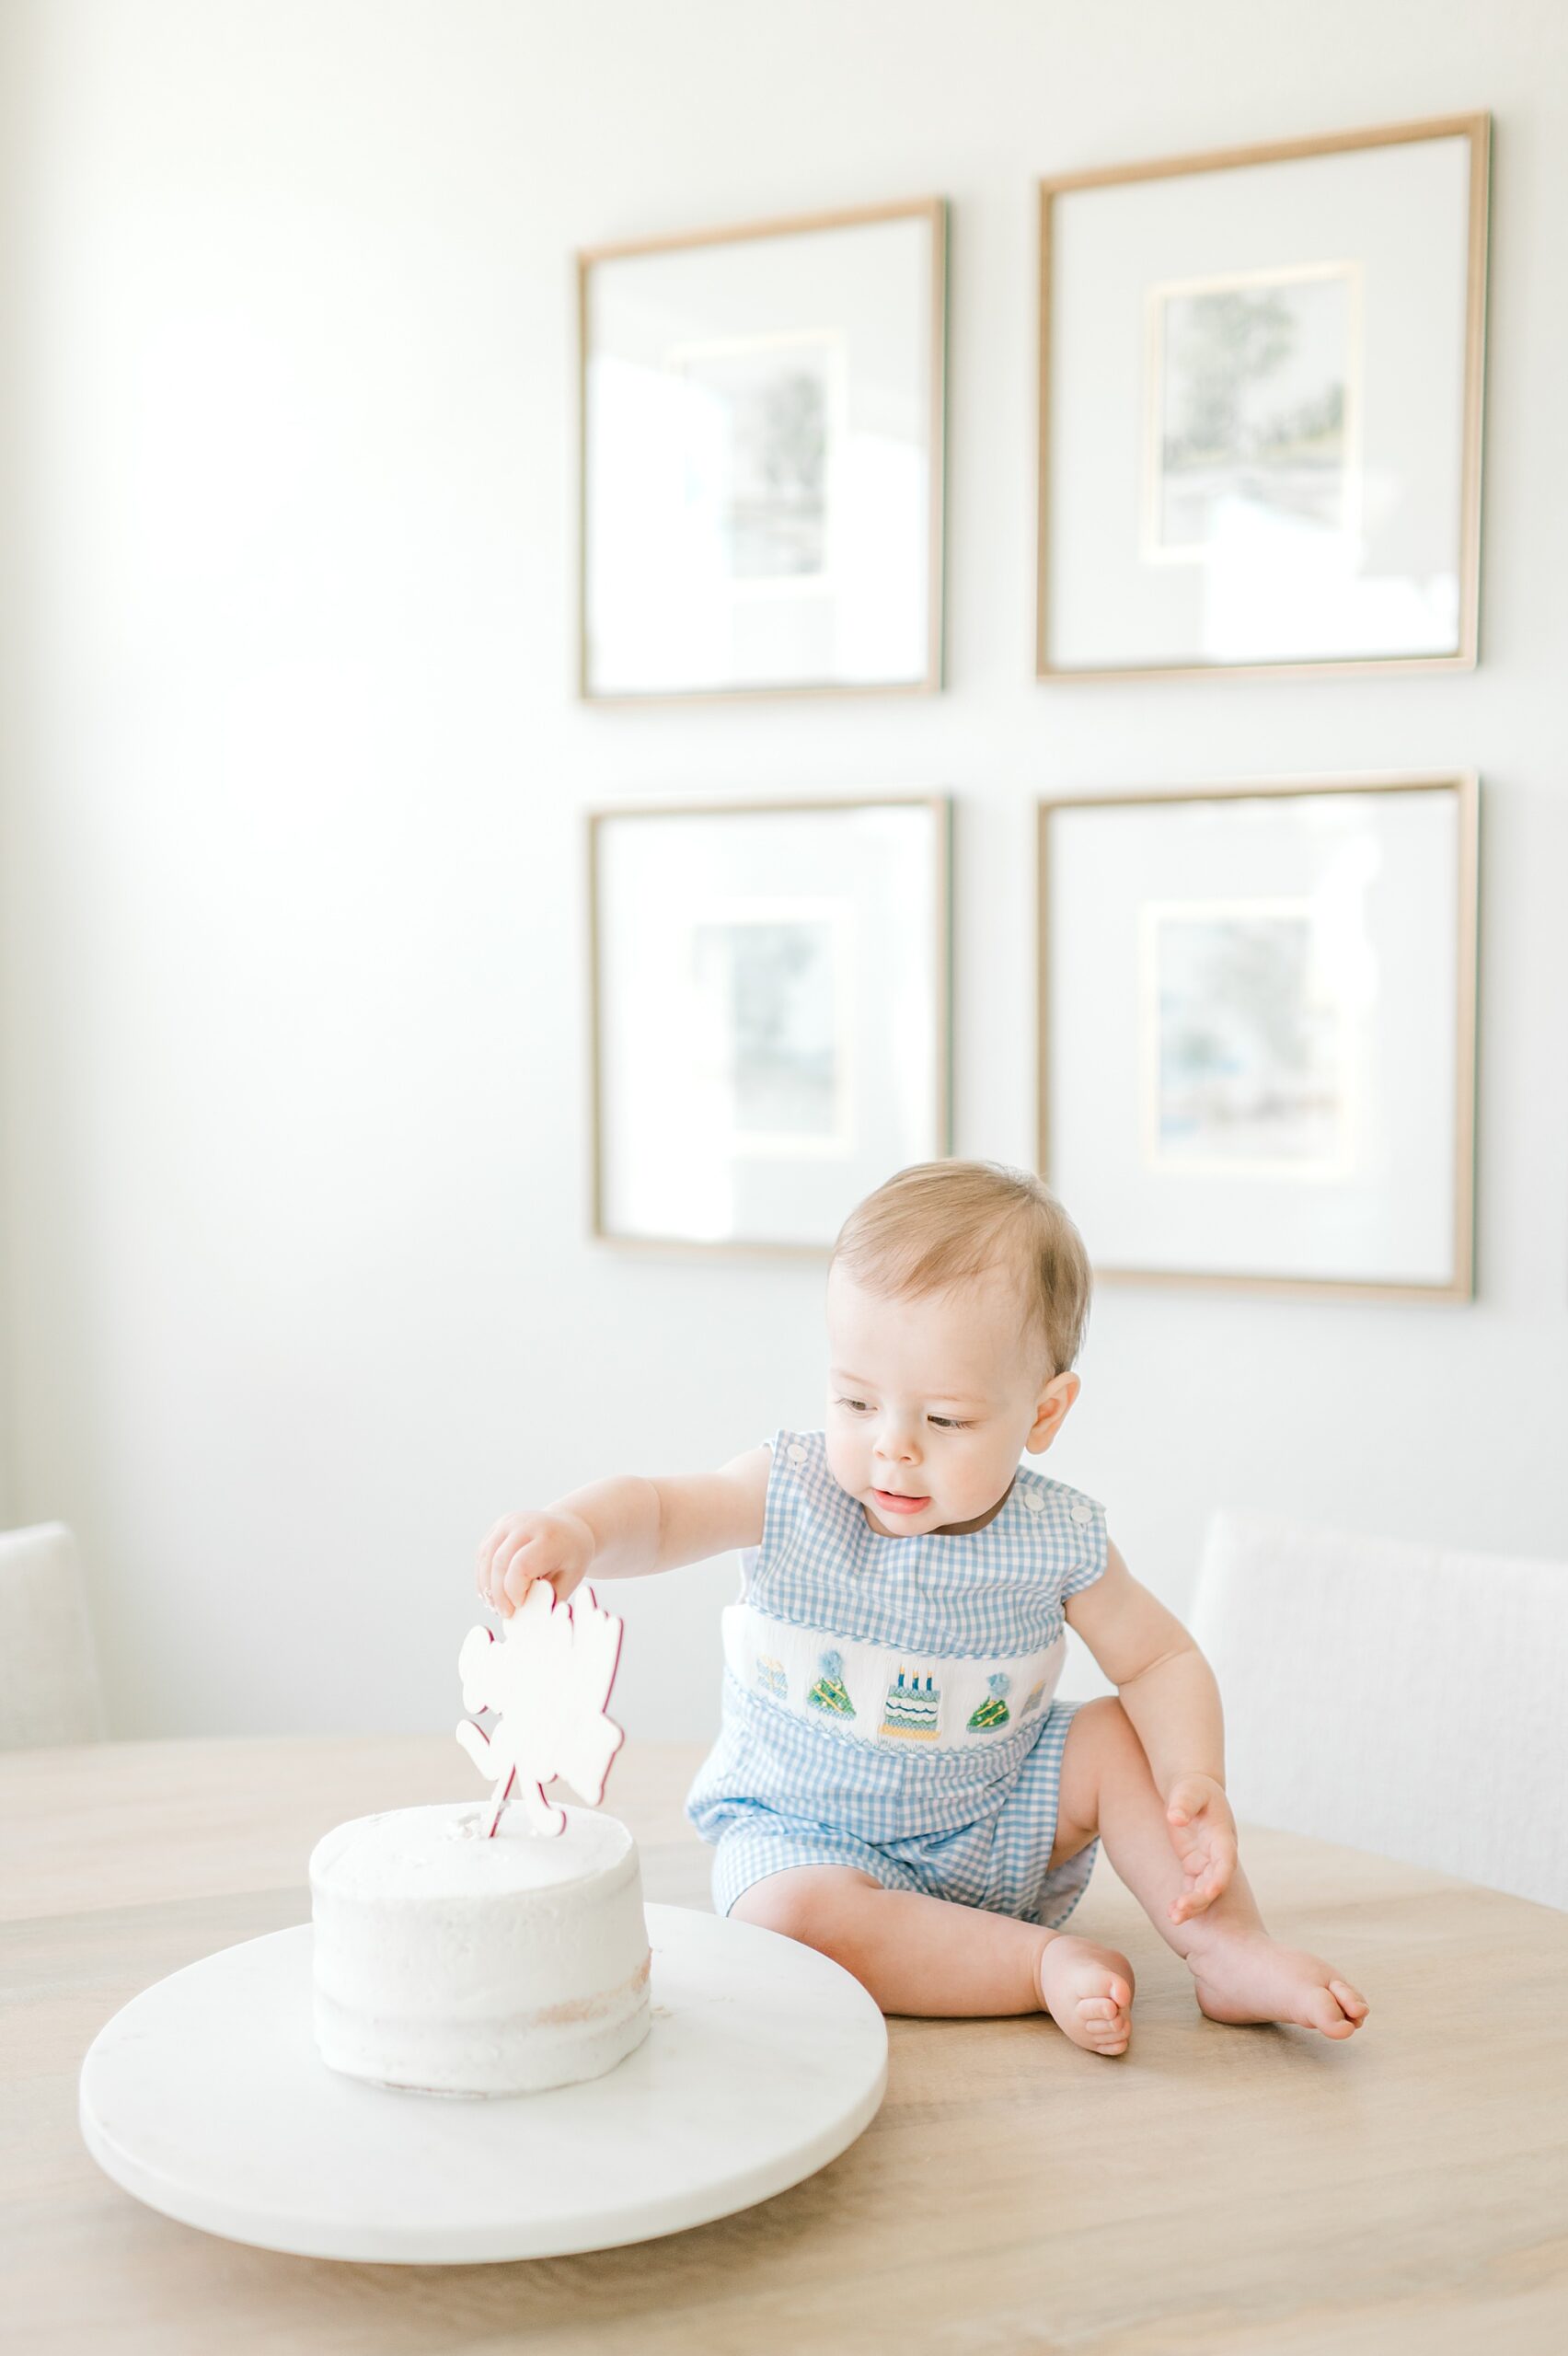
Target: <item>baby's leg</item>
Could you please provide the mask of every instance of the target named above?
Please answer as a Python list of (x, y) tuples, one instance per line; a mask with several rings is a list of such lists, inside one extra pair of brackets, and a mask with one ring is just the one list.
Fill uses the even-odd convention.
[(1239, 1865), (1228, 1889), (1203, 1912), (1177, 1924), (1169, 1911), (1187, 1885), (1141, 1743), (1120, 1702), (1106, 1698), (1085, 1703), (1077, 1711), (1064, 1749), (1054, 1865), (1076, 1854), (1097, 1831), (1117, 1874), (1138, 1900), (1165, 1941), (1190, 1964), (1201, 2008), (1212, 2018), (1231, 2023), (1291, 2022), (1341, 2039), (1353, 2034), (1369, 2011), (1365, 1999), (1320, 1958), (1277, 1946), (1266, 1930)]
[(1014, 1918), (911, 1891), (887, 1888), (869, 1874), (846, 1865), (789, 1867), (755, 1881), (733, 1902), (732, 1916), (781, 1932), (830, 1955), (866, 1986), (884, 2013), (928, 2016), (997, 2016), (1047, 2011), (1070, 2038), (1090, 2050), (1114, 2053), (1125, 2048), (1134, 1975), (1126, 1958), (1115, 1951)]

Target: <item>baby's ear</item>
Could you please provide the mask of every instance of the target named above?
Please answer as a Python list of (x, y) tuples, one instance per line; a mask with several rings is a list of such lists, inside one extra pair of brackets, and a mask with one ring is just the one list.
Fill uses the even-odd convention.
[(1081, 1388), (1080, 1378), (1069, 1371), (1053, 1377), (1042, 1389), (1037, 1401), (1036, 1419), (1025, 1443), (1026, 1450), (1034, 1453), (1043, 1452), (1057, 1435)]

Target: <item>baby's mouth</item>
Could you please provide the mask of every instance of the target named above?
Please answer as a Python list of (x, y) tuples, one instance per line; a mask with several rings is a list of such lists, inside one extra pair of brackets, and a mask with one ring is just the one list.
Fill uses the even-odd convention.
[(911, 1496), (874, 1488), (872, 1494), (879, 1510), (896, 1515), (914, 1515), (922, 1511), (931, 1504), (930, 1496)]

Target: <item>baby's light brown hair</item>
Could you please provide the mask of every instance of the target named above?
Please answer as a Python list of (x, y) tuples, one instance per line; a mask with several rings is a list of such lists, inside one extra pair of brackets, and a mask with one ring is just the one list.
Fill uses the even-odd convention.
[(1024, 1334), (1035, 1335), (1048, 1354), (1053, 1375), (1068, 1370), (1081, 1347), (1092, 1293), (1090, 1262), (1078, 1230), (1050, 1188), (1032, 1172), (986, 1161), (942, 1161), (914, 1165), (899, 1172), (860, 1202), (843, 1223), (832, 1259), (867, 1288), (894, 1298), (935, 1293), (997, 1265), (1016, 1276)]

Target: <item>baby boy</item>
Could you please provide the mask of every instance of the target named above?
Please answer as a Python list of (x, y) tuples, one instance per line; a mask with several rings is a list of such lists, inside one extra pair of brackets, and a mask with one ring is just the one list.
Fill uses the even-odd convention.
[[(1075, 1401), (1090, 1276), (1078, 1232), (1040, 1179), (991, 1164), (941, 1161), (902, 1171), (852, 1212), (836, 1246), (826, 1287), (830, 1374), (824, 1432), (783, 1432), (706, 1476), (610, 1479), (497, 1522), (478, 1550), (478, 1590), (503, 1613), (541, 1576), (565, 1598), (582, 1579), (641, 1575), (742, 1549), (743, 1594), (724, 1613), (723, 1727), (686, 1802), (688, 1818), (715, 1849), (714, 1896), (720, 1911), (799, 1938), (837, 1958), (891, 2014), (994, 2015), (1045, 2011), (1075, 2043), (1106, 2056), (1127, 2050), (1135, 1975), (1124, 1954), (1062, 1928), (1087, 1883), (1098, 1844), (1193, 1975), (1199, 2006), (1219, 2022), (1284, 2021), (1348, 2038), (1367, 2016), (1367, 2003), (1330, 1964), (1270, 1938), (1238, 1861), (1237, 1828), (1224, 1791), (1221, 1708), (1213, 1673), (1181, 1623), (1131, 1576), (1094, 1501), (1020, 1464), (1051, 1447)], [(1120, 1696), (1074, 1704), (1053, 1698), (1066, 1650), (1064, 1622), (1078, 1631)]]

